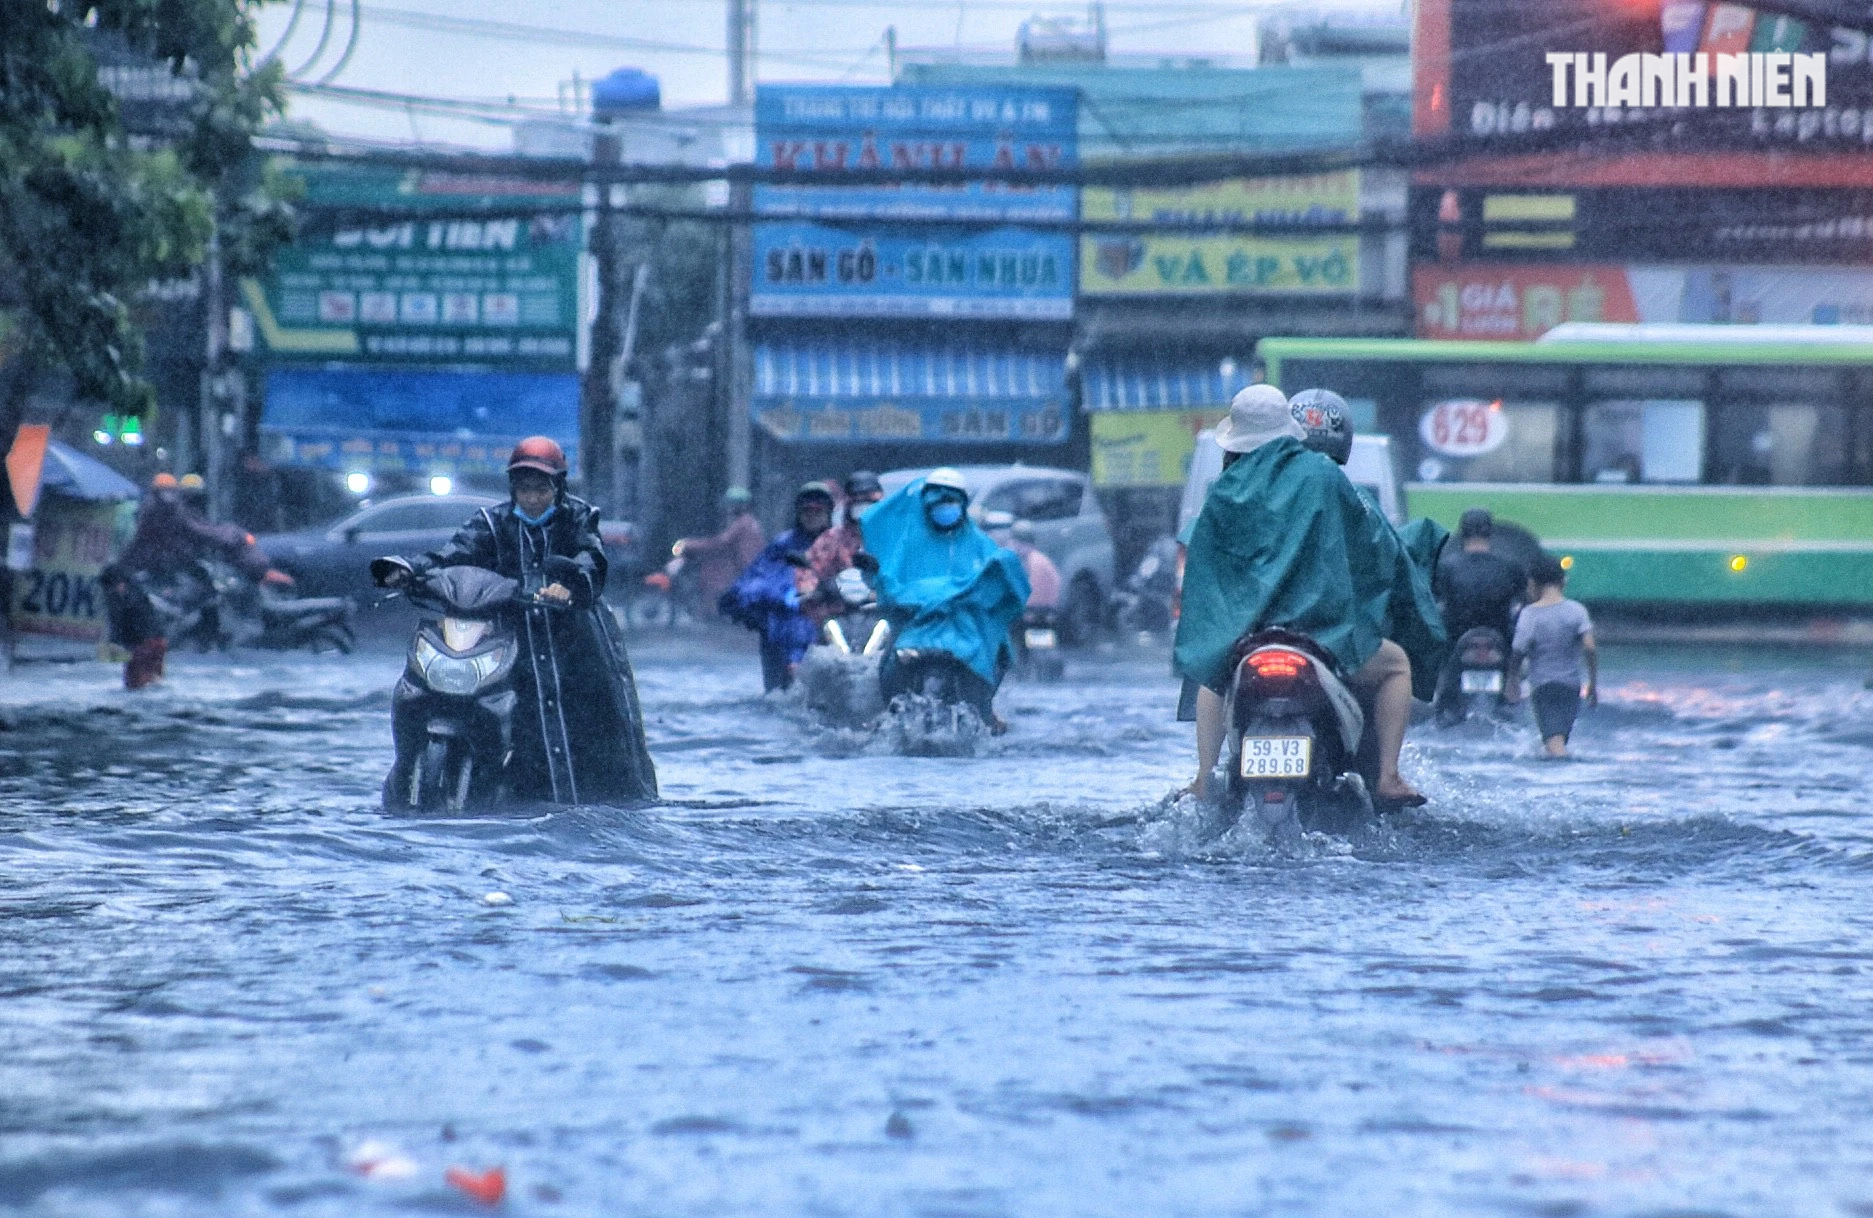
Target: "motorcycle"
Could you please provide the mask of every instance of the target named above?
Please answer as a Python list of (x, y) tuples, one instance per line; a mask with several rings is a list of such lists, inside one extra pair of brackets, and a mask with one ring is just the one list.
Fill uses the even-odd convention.
[(916, 756), (972, 756), (987, 724), (971, 692), (983, 682), (960, 659), (944, 651), (900, 649), (892, 653), (880, 671), (880, 689), (888, 708), (894, 744), (900, 754)]
[(352, 603), (344, 597), (302, 598), (290, 595), (270, 578), (255, 582), (229, 563), (204, 557), (166, 576), (145, 575), (137, 579), (171, 648), (191, 643), (198, 651), (225, 650), (238, 646), (278, 650), (308, 649), (316, 653), (334, 650), (348, 655), (355, 647)]
[(860, 571), (850, 568), (840, 574), (833, 589), (840, 602), (840, 612), (822, 624), (819, 641), (809, 650), (796, 675), (807, 707), (824, 719), (840, 727), (860, 727), (876, 719), (884, 708), (879, 685), (879, 666), (890, 637), (890, 627), (878, 610), (876, 598)]
[(1060, 615), (1054, 608), (1030, 607), (1010, 633), (1015, 646), (1017, 670), (1024, 676), (1043, 682), (1058, 682), (1064, 675), (1065, 663), (1060, 646)]
[(1179, 547), (1175, 538), (1167, 535), (1159, 538), (1148, 548), (1137, 567), (1113, 596), (1114, 620), (1120, 631), (1127, 635), (1160, 635), (1172, 628), (1175, 617), (1175, 601), (1181, 578)]
[(561, 608), (556, 602), (523, 597), (518, 582), (482, 568), (462, 566), (439, 569), (411, 579), (402, 595), (419, 608), (440, 613), (439, 620), (424, 619), (413, 636), (404, 672), (392, 695), (392, 716), (396, 758), (382, 790), (386, 810), (459, 811), (496, 802), (504, 792), (504, 775), (514, 750), (514, 718), (518, 697), (513, 673), (520, 649), (517, 620), (521, 610), (531, 607)]
[(1225, 735), (1211, 789), (1221, 790), (1236, 818), (1251, 817), (1274, 837), (1291, 837), (1306, 829), (1344, 834), (1370, 821), (1375, 811), (1370, 793), (1377, 785), (1378, 745), (1363, 707), (1335, 671), (1330, 655), (1306, 636), (1279, 628), (1250, 633), (1240, 644), (1225, 704)]
[(1506, 650), (1502, 633), (1493, 627), (1481, 626), (1468, 630), (1457, 640), (1437, 698), (1437, 719), (1441, 726), (1455, 726), (1473, 715), (1491, 715), (1501, 706), (1505, 689)]
[(679, 555), (674, 557), (661, 568), (642, 577), (623, 609), (624, 620), (629, 627), (639, 630), (679, 629), (708, 619), (706, 608), (699, 606), (700, 590), (693, 570), (685, 558)]

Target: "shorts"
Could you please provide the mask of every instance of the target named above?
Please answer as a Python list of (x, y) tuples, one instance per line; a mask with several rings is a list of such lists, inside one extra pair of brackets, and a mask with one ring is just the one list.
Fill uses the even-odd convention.
[(1544, 740), (1560, 735), (1564, 740), (1571, 736), (1580, 703), (1580, 690), (1579, 685), (1555, 682), (1538, 685), (1532, 691), (1531, 698), (1535, 720), (1540, 734)]

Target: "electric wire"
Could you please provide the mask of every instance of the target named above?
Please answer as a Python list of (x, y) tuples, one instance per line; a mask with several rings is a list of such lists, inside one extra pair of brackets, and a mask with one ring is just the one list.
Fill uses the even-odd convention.
[(361, 13), (361, 0), (351, 0), (351, 28), (345, 49), (336, 63), (316, 83), (320, 85), (328, 85), (342, 73), (352, 58), (359, 44), (362, 26)]
[(297, 68), (289, 70), (286, 75), (290, 81), (303, 76), (322, 58), (328, 46), (336, 17), (336, 0), (326, 0), (325, 17), (318, 41), (309, 58)]
[(271, 49), (261, 57), (260, 63), (271, 62), (279, 57), (294, 35), (303, 11), (306, 0), (293, 0), (293, 5), (285, 27)]

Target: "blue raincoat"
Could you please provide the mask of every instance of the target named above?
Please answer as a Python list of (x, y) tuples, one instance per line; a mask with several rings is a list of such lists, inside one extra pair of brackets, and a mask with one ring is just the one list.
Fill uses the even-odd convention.
[(814, 641), (817, 627), (800, 609), (795, 579), (795, 568), (786, 561), (787, 555), (806, 551), (815, 538), (796, 528), (781, 533), (768, 544), (717, 603), (721, 614), (760, 634), (763, 642), (783, 652), (789, 665), (800, 662)]
[(1004, 658), (1012, 659), (1009, 629), (1022, 615), (1031, 588), (1016, 554), (997, 545), (969, 519), (948, 533), (938, 532), (925, 518), (921, 498), (925, 483), (920, 479), (878, 503), (863, 517), (866, 548), (880, 563), (872, 579), (882, 610), (895, 632), (894, 648), (943, 651), (955, 656), (991, 686), (997, 685)]

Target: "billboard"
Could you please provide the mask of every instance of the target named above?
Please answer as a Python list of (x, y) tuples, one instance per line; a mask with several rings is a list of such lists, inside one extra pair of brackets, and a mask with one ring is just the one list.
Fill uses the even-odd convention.
[(1033, 232), (1011, 227), (987, 229), (935, 228), (900, 230), (867, 225), (846, 227), (795, 220), (754, 225), (754, 254), (749, 309), (754, 316), (811, 317), (981, 318), (1054, 320), (1072, 317), (1074, 240), (1069, 234)]
[(1094, 485), (1103, 488), (1182, 487), (1188, 475), (1199, 433), (1216, 425), (1227, 412), (1224, 408), (1207, 410), (1102, 412), (1091, 415), (1091, 472)]
[[(804, 173), (896, 169), (966, 169), (1001, 170), (1067, 168), (1077, 164), (1078, 93), (1073, 89), (1024, 87), (899, 87), (765, 86), (756, 90), (756, 166)], [(753, 192), (753, 206), (761, 215), (830, 218), (911, 218), (995, 222), (1016, 219), (1072, 220), (1075, 194), (1071, 186), (1024, 187), (978, 182), (965, 184), (846, 187), (758, 185)]]
[(1488, 155), (1457, 170), (1479, 182), (1505, 179), (1606, 184), (1811, 185), (1873, 183), (1866, 160), (1817, 158), (1800, 166), (1778, 161), (1775, 179), (1762, 177), (1772, 152), (1791, 150), (1838, 154), (1873, 149), (1873, 67), (1866, 34), (1732, 3), (1697, 0), (1545, 0), (1538, 4), (1420, 0), (1414, 44), (1414, 129), (1420, 137), (1454, 135), (1516, 152), (1515, 141), (1532, 133), (1565, 132), (1568, 146), (1592, 153), (1592, 163), (1550, 151), (1494, 165)]
[(1204, 225), (1268, 223), (1338, 225), (1359, 219), (1359, 172), (1349, 170), (1324, 174), (1233, 180), (1189, 187), (1144, 190), (1089, 187), (1082, 191), (1081, 214), (1087, 221), (1143, 222), (1187, 228), (1190, 233), (1086, 233), (1080, 239), (1080, 285), (1085, 295), (1193, 295), (1238, 293), (1305, 294), (1357, 293), (1359, 248), (1356, 234), (1253, 235), (1204, 233)]
[(1411, 191), (1410, 207), (1413, 257), (1497, 261), (1528, 259), (1597, 262), (1641, 260), (1708, 262), (1739, 261), (1873, 262), (1873, 191), (1844, 189), (1786, 189), (1768, 185), (1758, 188), (1651, 187), (1645, 190), (1597, 187), (1541, 192), (1482, 187), (1446, 189), (1420, 186)]
[(778, 440), (823, 443), (871, 443), (891, 441), (940, 441), (953, 444), (992, 443), (1055, 443), (1069, 438), (1066, 401), (958, 397), (953, 399), (881, 397), (873, 400), (792, 398), (760, 399), (755, 404), (755, 422)]
[(1562, 322), (1624, 322), (1732, 324), (1873, 324), (1873, 267), (1832, 269), (1796, 266), (1725, 266), (1566, 264), (1502, 264), (1418, 265), (1412, 273), (1417, 335), (1422, 338), (1531, 341)]
[(277, 367), (268, 373), (260, 434), (269, 459), (278, 464), (343, 471), (502, 474), (512, 446), (524, 436), (544, 434), (559, 442), (576, 469), (579, 432), (580, 381), (574, 373), (347, 367)]
[(539, 184), (455, 175), (321, 169), (304, 172), (306, 227), (299, 240), (279, 251), (267, 279), (242, 281), (242, 296), (255, 317), (259, 348), (271, 362), (461, 363), (571, 371), (576, 363), (583, 230), (576, 190), (565, 196)]

